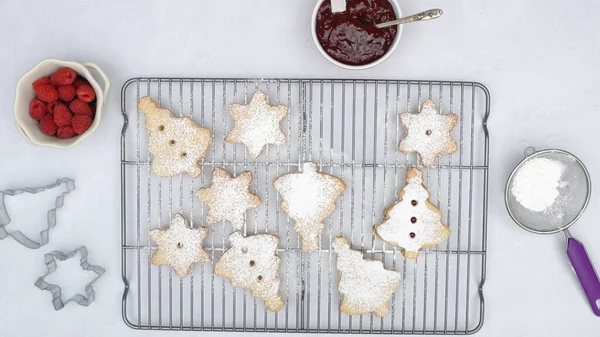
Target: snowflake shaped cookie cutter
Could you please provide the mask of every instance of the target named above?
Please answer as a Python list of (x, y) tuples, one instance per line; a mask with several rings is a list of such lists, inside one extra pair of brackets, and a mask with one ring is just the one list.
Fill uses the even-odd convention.
[[(55, 251), (45, 254), (45, 263), (47, 267), (47, 273), (36, 280), (35, 286), (42, 290), (48, 291), (52, 293), (52, 300), (55, 310), (60, 310), (67, 304), (72, 301), (77, 303), (82, 306), (87, 306), (95, 300), (95, 292), (92, 285), (105, 273), (105, 268), (88, 263), (87, 258), (88, 254), (85, 246), (81, 246), (81, 247), (65, 254), (65, 253), (59, 251)], [(94, 272), (97, 276), (85, 286), (85, 295), (77, 294), (65, 300), (62, 299), (62, 289), (57, 285), (46, 282), (45, 278), (56, 271), (57, 265), (56, 260), (61, 261), (65, 261), (74, 257), (78, 252), (81, 256), (80, 261), (81, 268), (86, 271)]]
[[(26, 247), (33, 249), (37, 249), (45, 245), (49, 242), (49, 230), (56, 226), (56, 211), (63, 206), (65, 196), (75, 189), (75, 185), (74, 180), (67, 178), (61, 178), (52, 184), (40, 187), (27, 187), (19, 189), (9, 189), (0, 191), (0, 241), (10, 236), (17, 242)], [(11, 220), (6, 207), (5, 200), (5, 196), (16, 196), (24, 193), (35, 194), (56, 188), (64, 184), (67, 190), (62, 193), (56, 198), (55, 207), (49, 210), (47, 214), (47, 227), (39, 233), (39, 242), (27, 236), (18, 230), (13, 231), (9, 231), (5, 228), (10, 224)]]

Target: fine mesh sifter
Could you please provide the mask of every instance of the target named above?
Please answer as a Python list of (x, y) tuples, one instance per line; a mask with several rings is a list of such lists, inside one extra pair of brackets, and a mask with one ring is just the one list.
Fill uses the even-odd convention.
[[(588, 205), (591, 192), (591, 183), (589, 174), (583, 163), (575, 156), (565, 151), (553, 149), (536, 152), (534, 148), (529, 147), (525, 151), (526, 158), (513, 170), (508, 180), (505, 191), (505, 200), (508, 213), (517, 224), (528, 231), (538, 234), (549, 234), (563, 232), (567, 240), (567, 255), (595, 314), (600, 317), (600, 281), (582, 243), (572, 237), (568, 229), (576, 222)], [(550, 200), (551, 204), (542, 210), (544, 200)], [(523, 191), (528, 194), (530, 202), (522, 199)], [(526, 178), (528, 186), (523, 187), (521, 182)], [(557, 183), (554, 188), (552, 182)]]

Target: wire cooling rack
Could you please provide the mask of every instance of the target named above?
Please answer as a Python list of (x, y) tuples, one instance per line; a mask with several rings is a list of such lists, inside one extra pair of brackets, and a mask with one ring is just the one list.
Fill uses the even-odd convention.
[[(122, 111), (125, 121), (121, 138), (122, 197), (122, 275), (125, 286), (122, 304), (123, 319), (131, 328), (157, 330), (415, 334), (471, 334), (482, 328), (484, 314), (483, 286), (486, 272), (486, 239), (488, 188), (489, 138), (486, 123), (489, 113), (489, 92), (482, 84), (466, 82), (371, 80), (151, 78), (135, 78), (126, 82), (122, 90)], [(212, 274), (213, 264), (228, 246), (229, 223), (212, 225), (204, 247), (213, 255), (211, 263), (194, 265), (189, 276), (181, 280), (166, 266), (153, 266), (150, 258), (156, 247), (149, 237), (149, 229), (167, 225), (174, 213), (181, 213), (195, 226), (204, 224), (207, 207), (195, 197), (196, 190), (209, 184), (213, 167), (224, 167), (235, 175), (248, 170), (253, 174), (252, 190), (264, 203), (246, 214), (245, 235), (267, 232), (279, 235), (281, 294), (287, 304), (277, 313), (268, 312), (261, 301), (253, 298), (247, 290), (232, 287), (229, 282)], [(398, 191), (404, 186), (406, 168), (418, 164), (416, 155), (403, 155), (396, 147), (404, 132), (398, 117), (398, 112), (417, 112), (426, 98), (432, 98), (444, 113), (454, 112), (461, 119), (452, 133), (460, 148), (455, 155), (440, 157), (436, 165), (423, 170), (432, 201), (441, 209), (444, 221), (452, 230), (451, 238), (437, 247), (422, 251), (417, 260), (405, 260), (398, 249), (375, 238), (371, 228), (382, 220), (385, 207), (396, 200)], [(213, 141), (208, 153), (201, 163), (204, 172), (196, 179), (183, 175), (163, 179), (150, 173), (151, 156), (147, 149), (148, 134), (144, 126), (145, 119), (137, 109), (137, 99), (148, 95), (178, 116), (188, 116), (212, 131)], [(348, 187), (337, 201), (337, 210), (326, 219), (319, 251), (305, 254), (299, 250), (299, 240), (288, 217), (279, 208), (281, 199), (272, 186), (273, 179), (282, 174), (296, 171), (303, 161), (315, 161), (323, 171), (341, 177)], [(336, 256), (330, 249), (330, 241), (337, 235), (346, 235), (354, 249), (361, 249), (367, 257), (382, 260), (385, 266), (402, 272), (402, 281), (390, 302), (391, 313), (381, 319), (371, 315), (349, 316), (339, 311), (340, 296), (337, 290)], [(246, 103), (257, 88), (267, 93), (271, 104), (286, 104), (291, 110), (281, 124), (289, 142), (278, 147), (270, 145), (256, 161), (250, 159), (243, 145), (225, 143), (224, 139), (233, 122), (228, 113), (229, 103)]]

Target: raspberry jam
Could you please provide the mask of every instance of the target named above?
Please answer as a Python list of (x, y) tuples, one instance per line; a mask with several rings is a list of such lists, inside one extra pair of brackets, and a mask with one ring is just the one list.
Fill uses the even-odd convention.
[(363, 65), (371, 63), (384, 56), (393, 43), (397, 33), (397, 27), (376, 28), (375, 24), (393, 20), (397, 18), (392, 5), (388, 0), (347, 0), (346, 11), (341, 13), (331, 13), (330, 0), (324, 0), (318, 11), (316, 21), (316, 31), (318, 40), (325, 52), (335, 60), (348, 65)]

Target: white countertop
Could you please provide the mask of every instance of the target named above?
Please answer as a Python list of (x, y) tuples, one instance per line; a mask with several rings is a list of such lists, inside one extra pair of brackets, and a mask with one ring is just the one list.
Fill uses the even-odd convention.
[[(592, 1), (530, 1), (508, 0), (467, 1), (399, 1), (406, 14), (433, 7), (443, 7), (444, 18), (428, 23), (407, 25), (396, 53), (375, 69), (358, 72), (343, 71), (327, 62), (313, 45), (309, 25), (314, 1), (268, 0), (243, 1), (106, 1), (30, 1), (8, 0), (0, 2), (0, 89), (0, 189), (49, 183), (53, 179), (65, 176), (75, 179), (79, 197), (67, 201), (68, 212), (59, 213), (59, 226), (52, 231), (50, 244), (39, 250), (27, 250), (9, 239), (0, 241), (0, 311), (2, 336), (138, 336), (145, 333), (128, 329), (121, 320), (120, 237), (120, 202), (119, 137), (123, 121), (120, 112), (120, 88), (127, 79), (135, 76), (380, 78), (464, 80), (483, 82), (492, 93), (490, 128), (491, 133), (487, 281), (484, 288), (486, 303), (485, 324), (477, 336), (599, 336), (600, 318), (593, 315), (567, 262), (563, 236), (534, 236), (513, 225), (505, 209), (503, 198), (504, 183), (526, 147), (566, 149), (584, 160), (595, 183), (600, 180), (600, 159), (597, 149), (600, 121), (600, 21), (594, 19), (600, 3)], [(108, 73), (113, 82), (103, 121), (96, 132), (75, 149), (65, 150), (33, 147), (23, 139), (14, 126), (12, 112), (15, 84), (19, 77), (39, 61), (47, 57), (96, 62)], [(88, 309), (73, 305), (55, 313), (48, 297), (32, 285), (36, 278), (44, 272), (43, 253), (53, 249), (72, 249), (78, 244), (87, 244), (92, 262), (105, 266), (107, 273), (96, 286), (97, 300)], [(594, 225), (600, 216), (600, 195), (596, 191), (585, 214), (571, 232), (585, 243), (592, 259), (600, 266), (600, 226)], [(160, 336), (179, 334), (164, 332)]]

